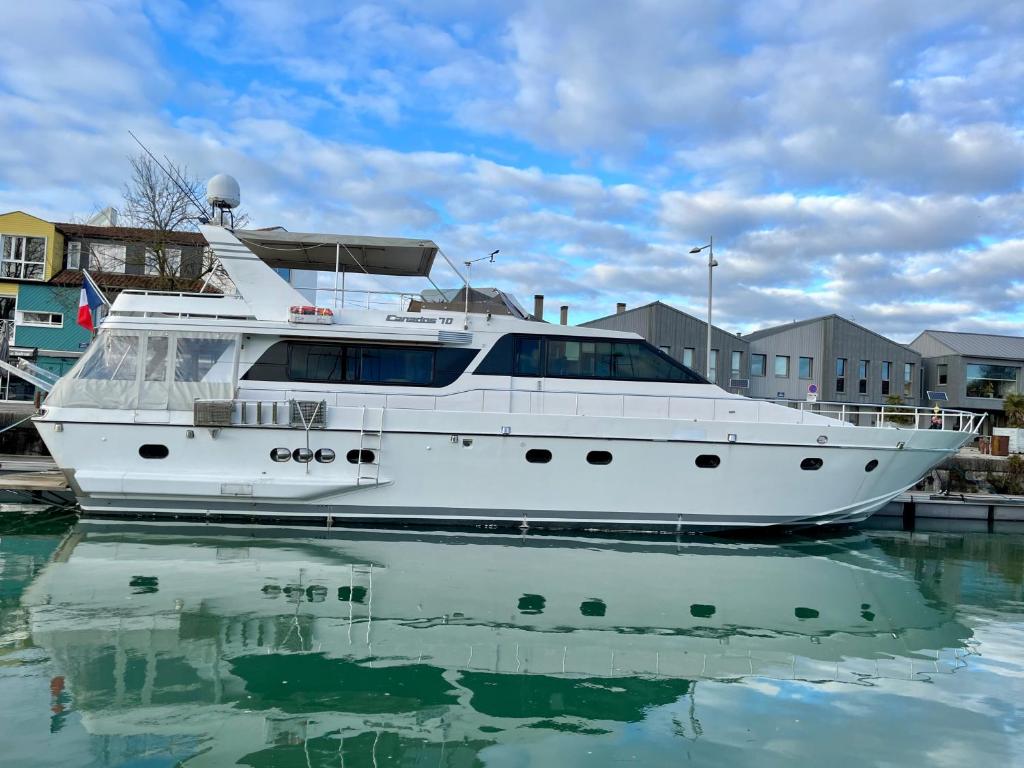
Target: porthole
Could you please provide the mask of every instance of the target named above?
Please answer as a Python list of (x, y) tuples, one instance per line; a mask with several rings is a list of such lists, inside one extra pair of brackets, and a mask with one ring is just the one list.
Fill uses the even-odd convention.
[(336, 457), (335, 453), (332, 449), (323, 448), (316, 450), (314, 456), (316, 461), (320, 463), (332, 463)]
[(373, 451), (366, 449), (353, 449), (347, 452), (346, 457), (347, 461), (352, 464), (372, 464), (375, 459), (375, 455)]
[(166, 445), (158, 444), (145, 444), (140, 446), (139, 451), (139, 455), (145, 459), (165, 459), (169, 454), (169, 450)]
[(587, 455), (587, 463), (594, 465), (607, 465), (611, 463), (613, 458), (611, 453), (607, 451), (590, 451)]
[(272, 450), (270, 454), (271, 459), (276, 462), (288, 462), (291, 458), (291, 451), (284, 447), (279, 447)]
[(871, 472), (877, 468), (879, 462), (875, 459), (871, 459), (865, 466), (865, 472)]
[(526, 452), (526, 457), (527, 462), (544, 464), (550, 462), (552, 458), (552, 452), (546, 449), (531, 449)]
[(313, 451), (308, 448), (296, 448), (292, 454), (295, 461), (302, 463), (309, 463), (313, 458)]
[(823, 465), (823, 460), (820, 458), (806, 458), (801, 461), (800, 468), (803, 470), (812, 471), (820, 469)]
[(695, 465), (699, 468), (717, 468), (721, 462), (720, 457), (716, 455), (704, 454), (695, 458)]

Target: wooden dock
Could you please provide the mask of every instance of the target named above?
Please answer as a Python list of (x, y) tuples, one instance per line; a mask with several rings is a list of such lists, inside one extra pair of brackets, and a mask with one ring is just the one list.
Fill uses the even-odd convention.
[(0, 501), (6, 502), (63, 505), (74, 503), (74, 495), (67, 483), (64, 475), (49, 456), (18, 456), (0, 455)]

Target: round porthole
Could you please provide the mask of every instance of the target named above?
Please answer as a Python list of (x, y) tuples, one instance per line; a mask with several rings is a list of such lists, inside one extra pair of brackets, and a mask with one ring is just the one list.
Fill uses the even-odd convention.
[(166, 445), (158, 444), (145, 444), (140, 446), (139, 451), (139, 455), (145, 459), (165, 459), (169, 454), (169, 450)]
[(530, 463), (540, 463), (542, 464), (550, 462), (552, 458), (552, 452), (546, 449), (531, 449), (526, 452), (526, 460)]
[(699, 468), (717, 468), (721, 462), (720, 456), (705, 454), (703, 455), (699, 455), (695, 460), (695, 465)]
[(317, 462), (322, 463), (332, 463), (336, 457), (335, 453), (332, 449), (322, 448), (316, 451), (314, 455)]
[(607, 465), (611, 463), (613, 458), (611, 453), (607, 451), (590, 451), (587, 455), (587, 463), (594, 465)]
[(823, 460), (820, 458), (806, 458), (801, 461), (800, 467), (802, 470), (811, 471), (819, 470), (823, 465)]
[(865, 472), (871, 472), (876, 469), (879, 463), (876, 459), (871, 459), (865, 466)]
[(365, 449), (361, 450), (353, 449), (347, 452), (346, 457), (347, 461), (351, 464), (372, 464), (375, 459), (375, 455), (373, 451)]
[(308, 448), (296, 448), (292, 454), (295, 461), (302, 463), (307, 463), (313, 460), (313, 451)]
[(284, 447), (279, 447), (272, 450), (270, 454), (271, 459), (276, 462), (288, 462), (291, 458), (291, 451)]

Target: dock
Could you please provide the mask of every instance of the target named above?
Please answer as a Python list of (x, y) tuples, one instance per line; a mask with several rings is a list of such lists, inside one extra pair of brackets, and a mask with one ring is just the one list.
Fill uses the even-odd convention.
[(22, 456), (0, 455), (0, 501), (8, 503), (13, 502), (41, 503), (62, 506), (74, 503), (74, 496), (63, 473), (57, 469), (53, 459), (45, 456)]

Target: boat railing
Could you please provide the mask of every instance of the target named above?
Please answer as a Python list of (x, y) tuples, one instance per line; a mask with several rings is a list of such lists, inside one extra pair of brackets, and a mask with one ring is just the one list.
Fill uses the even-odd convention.
[[(340, 309), (350, 308), (373, 309), (384, 309), (403, 312), (407, 310), (411, 301), (416, 300), (422, 301), (421, 293), (413, 291), (390, 291), (351, 289), (340, 288), (336, 289), (317, 287), (315, 291), (318, 298), (323, 293), (329, 294), (328, 306)], [(319, 298), (317, 302), (320, 305)]]
[[(501, 388), (476, 388), (446, 394), (386, 393), (363, 390), (340, 393), (316, 393), (316, 397), (326, 406), (383, 408), (387, 409), (557, 415), (562, 416), (616, 416), (626, 418), (664, 418), (681, 421), (750, 422), (768, 424), (797, 423), (820, 423), (809, 416), (829, 417), (854, 428), (926, 429), (932, 427), (933, 417), (938, 416), (937, 428), (975, 434), (980, 430), (986, 415), (966, 411), (912, 406), (856, 404), (836, 402), (776, 401), (735, 398), (684, 397), (618, 392), (542, 391)], [(232, 425), (289, 426), (290, 419), (285, 416), (293, 400), (268, 391), (265, 401), (251, 396), (216, 402), (229, 403), (230, 421)], [(793, 408), (792, 420), (780, 418), (780, 406)], [(314, 392), (296, 392), (298, 396), (309, 398)]]
[(125, 289), (120, 293), (135, 295), (173, 297), (216, 299), (221, 299), (225, 298), (225, 294), (219, 293), (207, 293), (179, 291), (164, 291), (140, 289)]

